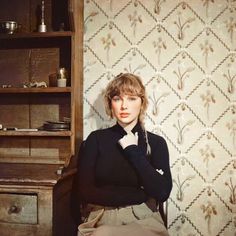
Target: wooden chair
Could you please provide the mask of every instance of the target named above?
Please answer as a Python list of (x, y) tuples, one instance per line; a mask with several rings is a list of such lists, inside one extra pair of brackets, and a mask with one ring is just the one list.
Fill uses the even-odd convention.
[(168, 227), (168, 223), (167, 208), (167, 202), (168, 201), (157, 204), (159, 205), (159, 211), (163, 221), (166, 228)]

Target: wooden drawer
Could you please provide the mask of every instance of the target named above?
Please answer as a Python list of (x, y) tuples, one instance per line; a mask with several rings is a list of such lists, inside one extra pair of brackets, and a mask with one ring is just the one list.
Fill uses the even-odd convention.
[(38, 220), (37, 213), (37, 195), (35, 194), (27, 194), (7, 193), (0, 193), (0, 223), (11, 223), (32, 224), (37, 224)]

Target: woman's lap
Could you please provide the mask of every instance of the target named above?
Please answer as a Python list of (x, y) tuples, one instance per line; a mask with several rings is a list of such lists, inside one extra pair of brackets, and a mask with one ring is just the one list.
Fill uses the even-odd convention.
[(91, 212), (86, 222), (79, 225), (78, 230), (78, 236), (118, 236), (122, 235), (129, 236), (168, 236), (168, 234), (160, 215), (159, 212), (152, 212), (143, 202), (143, 204), (131, 206), (120, 208), (106, 210), (106, 208)]

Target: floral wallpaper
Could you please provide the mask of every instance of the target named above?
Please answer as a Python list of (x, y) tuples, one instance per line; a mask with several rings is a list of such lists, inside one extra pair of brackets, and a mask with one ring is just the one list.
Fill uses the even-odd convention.
[(131, 72), (141, 76), (148, 93), (149, 103), (145, 123), (147, 130), (163, 136), (167, 141), (169, 149), (173, 181), (173, 190), (168, 201), (168, 230), (172, 236), (203, 236), (214, 235), (236, 236), (236, 230), (236, 0), (187, 0), (183, 1), (173, 0), (84, 0), (84, 139), (92, 130), (109, 126), (113, 123), (106, 115), (103, 107), (102, 92), (106, 85), (113, 77), (121, 72)]

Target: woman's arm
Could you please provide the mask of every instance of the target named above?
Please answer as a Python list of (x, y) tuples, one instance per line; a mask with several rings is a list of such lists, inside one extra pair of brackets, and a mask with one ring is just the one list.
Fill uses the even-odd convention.
[(78, 182), (79, 194), (79, 198), (84, 202), (102, 205), (111, 206), (119, 206), (131, 204), (137, 204), (146, 201), (147, 197), (145, 193), (142, 189), (138, 189), (133, 187), (107, 186), (103, 186), (101, 187), (96, 185), (95, 172), (96, 163), (96, 159), (98, 154), (98, 143), (97, 139), (96, 132), (92, 132), (89, 136), (85, 142), (80, 153), (79, 159)]
[(125, 154), (130, 161), (133, 165), (136, 170), (144, 189), (148, 196), (156, 199), (157, 201), (162, 202), (166, 201), (170, 194), (172, 187), (172, 179), (169, 164), (169, 154), (166, 142), (163, 138), (159, 136), (155, 136), (151, 145), (152, 146), (151, 155), (151, 160), (150, 162), (137, 145), (130, 145), (124, 149)]

